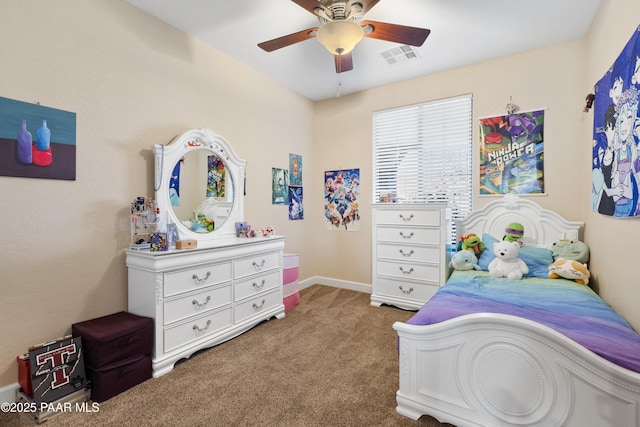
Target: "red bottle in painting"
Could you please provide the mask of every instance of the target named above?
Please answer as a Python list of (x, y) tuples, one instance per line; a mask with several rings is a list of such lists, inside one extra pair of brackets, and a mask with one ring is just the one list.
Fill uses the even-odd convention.
[(26, 124), (26, 120), (22, 120), (22, 129), (18, 133), (17, 139), (18, 157), (18, 162), (25, 164), (32, 164), (32, 148), (33, 142), (31, 133), (27, 129)]

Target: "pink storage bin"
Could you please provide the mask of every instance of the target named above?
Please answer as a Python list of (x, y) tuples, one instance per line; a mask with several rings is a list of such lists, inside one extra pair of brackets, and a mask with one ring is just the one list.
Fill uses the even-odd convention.
[(285, 269), (295, 268), (299, 267), (299, 256), (296, 254), (284, 253), (283, 256), (283, 269), (287, 270)]
[(283, 295), (286, 297), (294, 294), (299, 292), (299, 288), (297, 280), (283, 285)]
[(286, 312), (292, 309), (300, 303), (300, 299), (298, 282), (299, 270), (299, 258), (297, 254), (285, 253), (283, 257), (283, 301), (285, 308), (285, 312)]
[(288, 268), (283, 270), (283, 282), (285, 285), (289, 283), (296, 282), (298, 279), (299, 271), (299, 267), (294, 267), (296, 268)]
[(298, 292), (297, 292), (289, 296), (285, 297), (284, 297), (283, 301), (285, 308), (285, 312), (288, 312), (300, 303), (300, 297)]

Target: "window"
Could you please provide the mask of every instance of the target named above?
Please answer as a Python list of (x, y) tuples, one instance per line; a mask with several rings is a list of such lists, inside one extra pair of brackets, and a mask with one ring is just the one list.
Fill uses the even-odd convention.
[(373, 201), (379, 201), (387, 197), (393, 197), (400, 203), (447, 202), (448, 239), (452, 245), (456, 245), (455, 220), (464, 218), (471, 212), (472, 194), (472, 95), (465, 95), (388, 110), (374, 112), (374, 188)]

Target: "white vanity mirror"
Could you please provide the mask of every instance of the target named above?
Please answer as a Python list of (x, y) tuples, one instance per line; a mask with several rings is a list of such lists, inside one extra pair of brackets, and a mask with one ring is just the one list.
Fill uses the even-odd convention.
[[(154, 330), (152, 364), (153, 376), (158, 377), (170, 371), (178, 360), (189, 357), (196, 351), (222, 343), (273, 317), (280, 318), (285, 316), (283, 298), (283, 262), (284, 236), (273, 236), (269, 238), (237, 238), (235, 231), (236, 222), (244, 222), (244, 196), (246, 161), (240, 160), (226, 140), (209, 129), (188, 130), (166, 145), (154, 145), (155, 165), (155, 190), (160, 222), (157, 227), (160, 232), (166, 230), (167, 223), (175, 224), (181, 240), (197, 240), (196, 250), (155, 251), (127, 250), (128, 281), (128, 309), (130, 313), (153, 318)], [(193, 226), (194, 221), (213, 222), (212, 231)]]
[(180, 135), (167, 145), (154, 145), (155, 165), (155, 189), (160, 221), (159, 230), (165, 230), (167, 222), (176, 224), (180, 239), (194, 239), (198, 241), (198, 247), (207, 247), (222, 239), (235, 236), (235, 223), (243, 221), (244, 215), (244, 184), (246, 161), (239, 159), (227, 141), (222, 137), (209, 129), (193, 129)]

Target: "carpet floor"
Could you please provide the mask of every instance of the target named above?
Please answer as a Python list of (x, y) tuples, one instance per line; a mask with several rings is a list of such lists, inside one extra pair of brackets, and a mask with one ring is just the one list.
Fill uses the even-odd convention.
[[(425, 415), (416, 422), (395, 412), (395, 394), (398, 388), (398, 361), (395, 331), (391, 328), (394, 322), (408, 320), (414, 313), (390, 307), (371, 307), (368, 294), (325, 286), (315, 285), (300, 291), (301, 303), (280, 320), (270, 320), (223, 344), (198, 352), (186, 360), (178, 362), (173, 371), (159, 378), (150, 379), (100, 404), (98, 412), (63, 412), (45, 422), (47, 427), (68, 426), (387, 426), (449, 426)], [(1, 413), (0, 425), (10, 427), (32, 426), (36, 424), (28, 415)]]

